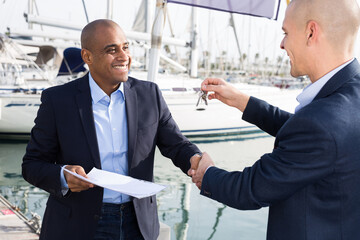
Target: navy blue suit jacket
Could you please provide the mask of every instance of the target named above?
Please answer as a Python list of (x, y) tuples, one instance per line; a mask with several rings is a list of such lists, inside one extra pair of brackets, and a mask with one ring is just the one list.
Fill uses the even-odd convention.
[(297, 240), (314, 239), (318, 240), (341, 239), (360, 239), (360, 84), (360, 64), (355, 60), (337, 73), (327, 82), (312, 102), (294, 115), (281, 110), (255, 98), (251, 98), (243, 114), (243, 119), (258, 126), (263, 130), (276, 137), (274, 150), (270, 153), (264, 155), (251, 167), (246, 168), (242, 171), (228, 172), (215, 167), (209, 168), (203, 179), (201, 193), (209, 197), (234, 208), (246, 210), (269, 206), (269, 213), (267, 239), (275, 240)]
[[(103, 194), (103, 189), (98, 187), (77, 193), (72, 193), (64, 197), (61, 192), (60, 179), (60, 170), (62, 165), (81, 165), (88, 172), (94, 167), (101, 169), (101, 163), (99, 153), (101, 146), (97, 141), (88, 76), (82, 78), (61, 86), (57, 86), (43, 91), (41, 99), (42, 103), (39, 109), (23, 161), (22, 168), (23, 177), (30, 183), (50, 193), (44, 216), (40, 239), (52, 240), (61, 239), (88, 240), (93, 238), (101, 210)], [(200, 150), (184, 137), (173, 119), (157, 85), (150, 82), (140, 81), (130, 77), (124, 84), (128, 129), (128, 154), (129, 176), (153, 182), (154, 154), (157, 145), (162, 154), (171, 159), (185, 174), (190, 167), (190, 158)], [(145, 239), (156, 239), (159, 233), (159, 225), (155, 195), (147, 198), (133, 200), (140, 229)]]

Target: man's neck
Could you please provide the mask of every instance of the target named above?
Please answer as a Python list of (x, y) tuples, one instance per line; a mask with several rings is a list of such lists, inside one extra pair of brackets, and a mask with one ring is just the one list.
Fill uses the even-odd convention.
[(310, 81), (313, 83), (317, 81), (324, 76), (340, 66), (353, 59), (355, 57), (351, 56), (349, 56), (345, 58), (345, 57), (337, 59), (336, 59), (333, 61), (320, 61), (316, 64), (313, 65), (314, 70), (314, 74), (309, 74)]

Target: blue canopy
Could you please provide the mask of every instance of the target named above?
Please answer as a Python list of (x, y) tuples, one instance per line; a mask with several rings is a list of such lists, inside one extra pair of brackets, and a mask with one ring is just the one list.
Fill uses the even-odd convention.
[(84, 63), (81, 57), (81, 49), (73, 47), (72, 47), (64, 49), (63, 58), (58, 74), (58, 76), (63, 75), (70, 75), (72, 74), (81, 72), (86, 71), (85, 66), (84, 68)]

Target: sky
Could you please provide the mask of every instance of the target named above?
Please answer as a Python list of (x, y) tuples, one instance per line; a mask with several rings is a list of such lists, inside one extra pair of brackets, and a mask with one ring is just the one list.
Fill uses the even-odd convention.
[[(281, 28), (287, 1), (283, 0), (281, 2), (278, 21), (261, 18), (251, 17), (238, 14), (234, 15), (237, 34), (238, 34), (241, 52), (246, 54), (250, 60), (258, 53), (261, 60), (266, 58), (276, 61), (277, 57), (286, 55), (285, 51), (281, 50), (279, 46), (283, 36)], [(220, 56), (222, 52), (226, 52), (229, 59), (239, 57), (233, 30), (229, 25), (229, 14), (224, 12), (216, 11), (211, 11), (206, 9), (198, 8), (200, 54), (204, 51), (210, 51), (213, 57)], [(87, 23), (86, 17), (83, 9), (82, 0), (64, 0), (60, 1), (36, 0), (37, 9), (40, 16), (83, 25)], [(28, 0), (0, 0), (0, 33), (6, 31), (7, 26), (14, 30), (18, 30), (27, 29), (27, 24), (23, 16), (23, 12), (27, 12)], [(188, 28), (190, 19), (191, 7), (172, 3), (168, 3), (169, 18), (176, 37), (187, 41), (191, 40)], [(131, 30), (138, 9), (142, 1), (140, 0), (114, 0), (114, 20), (125, 30)], [(85, 0), (89, 19), (91, 21), (100, 18), (106, 18), (106, 0)], [(164, 30), (164, 36), (170, 36), (169, 22), (166, 22)], [(48, 32), (58, 32), (61, 30), (54, 28), (44, 28)], [(360, 44), (357, 44), (356, 55), (360, 58)], [(186, 50), (178, 50), (184, 54)], [(40, 26), (33, 27), (40, 29)]]

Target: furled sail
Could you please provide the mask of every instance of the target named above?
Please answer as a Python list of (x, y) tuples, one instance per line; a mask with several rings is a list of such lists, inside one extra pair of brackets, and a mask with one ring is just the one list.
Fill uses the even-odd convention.
[(172, 2), (173, 3), (183, 4), (188, 5), (207, 8), (210, 9), (224, 11), (232, 13), (236, 13), (254, 16), (261, 17), (265, 17), (271, 19), (277, 19), (280, 2), (280, 0), (240, 0), (242, 1), (236, 0), (225, 0), (221, 1), (217, 0), (167, 0), (168, 3)]
[(139, 32), (146, 32), (146, 4), (144, 0), (141, 3), (138, 11), (134, 22), (132, 27), (132, 31)]

